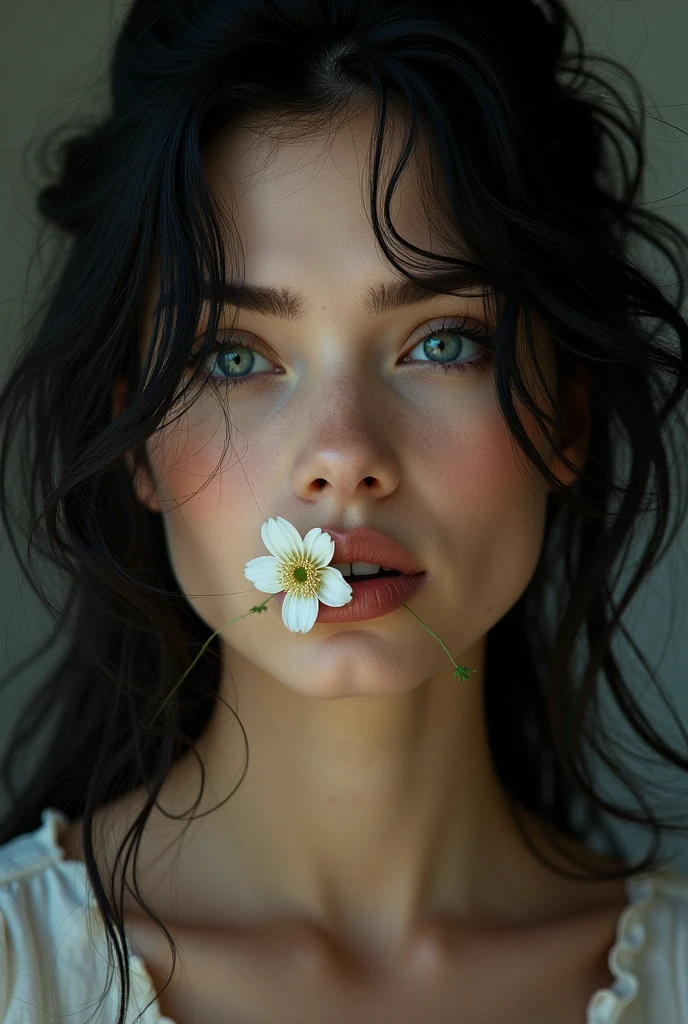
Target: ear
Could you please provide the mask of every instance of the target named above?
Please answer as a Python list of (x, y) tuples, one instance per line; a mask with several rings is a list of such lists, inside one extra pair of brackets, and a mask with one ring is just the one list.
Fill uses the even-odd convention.
[[(127, 452), (125, 458), (132, 480), (134, 491), (139, 501), (152, 512), (163, 512), (156, 494), (155, 483), (149, 470), (143, 466), (139, 466), (135, 472), (134, 467), (134, 458), (132, 452)], [(127, 390), (127, 384), (125, 378), (118, 378), (115, 382), (112, 389), (112, 420), (116, 419), (124, 409)]]
[(564, 486), (569, 486), (574, 483), (587, 458), (591, 427), (591, 395), (592, 375), (581, 365), (569, 384), (563, 399), (563, 416), (568, 434), (563, 445), (561, 434), (559, 440), (562, 451), (575, 466), (577, 471), (570, 470), (557, 455), (553, 455), (549, 467), (553, 474), (557, 476)]

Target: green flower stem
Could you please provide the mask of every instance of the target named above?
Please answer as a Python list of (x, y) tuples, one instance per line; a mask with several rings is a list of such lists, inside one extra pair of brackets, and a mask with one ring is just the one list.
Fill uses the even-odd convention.
[[(233, 619), (229, 620), (212, 633), (205, 642), (197, 655), (183, 674), (171, 692), (162, 704), (151, 721), (151, 726), (162, 710), (207, 648), (212, 639), (227, 625), (232, 624), (254, 613), (259, 613), (266, 610), (267, 603), (277, 595), (272, 593), (268, 598), (260, 604), (252, 607), (245, 613)], [(404, 601), (403, 606), (409, 610), (423, 627), (438, 641), (455, 667), (453, 678), (459, 678), (465, 681), (470, 678), (470, 674), (477, 670), (457, 665), (448, 649), (442, 641), (420, 618)]]
[(420, 618), (404, 601), (403, 606), (407, 608), (424, 628), (438, 641), (450, 659), (455, 668), (452, 678), (459, 678), (466, 681), (470, 678), (471, 672), (475, 672), (475, 669), (470, 669), (465, 666), (458, 666), (448, 649), (442, 641)]
[(205, 642), (197, 655), (183, 674), (173, 689), (157, 711), (151, 722), (152, 725), (164, 707), (179, 687), (185, 678), (205, 651), (211, 641), (225, 626), (238, 621), (254, 613), (259, 613), (265, 610), (268, 602), (274, 598), (277, 594), (272, 594), (263, 602), (259, 605), (251, 607), (249, 611), (231, 620), (229, 620), (212, 633)]

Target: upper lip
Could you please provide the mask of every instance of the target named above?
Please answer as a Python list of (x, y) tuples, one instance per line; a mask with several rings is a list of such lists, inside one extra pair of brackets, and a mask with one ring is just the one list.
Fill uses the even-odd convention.
[(359, 527), (348, 531), (323, 525), (322, 530), (330, 535), (335, 544), (335, 551), (330, 563), (355, 562), (366, 562), (397, 570), (403, 574), (414, 574), (424, 571), (423, 567), (398, 543), (379, 531), (370, 527)]

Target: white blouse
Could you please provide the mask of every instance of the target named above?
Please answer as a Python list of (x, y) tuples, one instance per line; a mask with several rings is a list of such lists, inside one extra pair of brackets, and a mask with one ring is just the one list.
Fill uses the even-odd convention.
[[(70, 822), (61, 811), (47, 807), (41, 815), (41, 826), (0, 846), (0, 1023), (7, 1024), (111, 1024), (116, 1018), (120, 985), (116, 962), (110, 969), (112, 981), (98, 1014), (95, 1010), (107, 984), (108, 956), (105, 928), (83, 862), (66, 860), (57, 836)], [(608, 954), (608, 965), (615, 979), (613, 986), (595, 991), (588, 1004), (585, 1024), (688, 1024), (688, 879), (671, 867), (627, 880), (628, 903), (617, 921), (616, 940)], [(176, 1024), (169, 1017), (161, 1016), (158, 999), (143, 960), (130, 954), (131, 992), (125, 1021), (130, 1024), (145, 1010), (139, 1024)]]

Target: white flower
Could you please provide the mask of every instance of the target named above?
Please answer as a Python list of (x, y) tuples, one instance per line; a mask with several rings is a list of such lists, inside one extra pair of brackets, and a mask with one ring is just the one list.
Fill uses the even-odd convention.
[(266, 547), (272, 552), (272, 556), (261, 556), (250, 560), (245, 564), (244, 575), (259, 591), (269, 593), (286, 592), (282, 607), (283, 622), (290, 631), (307, 633), (315, 623), (318, 613), (318, 600), (329, 607), (340, 607), (352, 600), (353, 592), (340, 571), (327, 565), (334, 556), (335, 544), (329, 534), (314, 526), (303, 539), (294, 526), (285, 519), (279, 516), (266, 521), (261, 528), (261, 537)]

